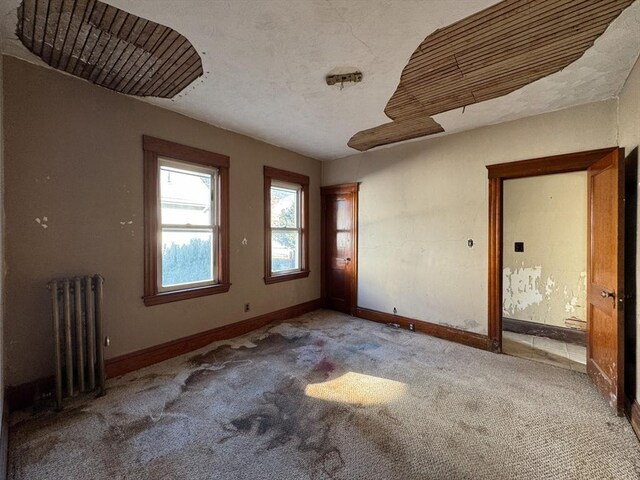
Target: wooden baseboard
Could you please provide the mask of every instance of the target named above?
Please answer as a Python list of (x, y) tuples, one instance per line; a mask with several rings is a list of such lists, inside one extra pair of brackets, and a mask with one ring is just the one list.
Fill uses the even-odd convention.
[(6, 387), (5, 392), (5, 396), (7, 403), (9, 412), (35, 405), (37, 406), (48, 398), (52, 398), (52, 393), (55, 387), (55, 383), (53, 375), (22, 384)]
[[(273, 322), (290, 319), (321, 308), (323, 302), (319, 299), (310, 301), (220, 327), (209, 330), (144, 349), (106, 360), (106, 373), (108, 378), (116, 377), (201, 348), (213, 342), (233, 338), (250, 332)], [(39, 401), (43, 395), (51, 394), (54, 384), (54, 377), (47, 377), (35, 381), (7, 388), (6, 395), (10, 411), (28, 407)]]
[(586, 346), (586, 331), (558, 326), (551, 325), (505, 317), (502, 317), (502, 326), (503, 330), (528, 335), (544, 337), (582, 346)]
[(225, 340), (239, 336), (260, 328), (272, 322), (289, 319), (321, 308), (321, 299), (314, 300), (220, 327), (144, 349), (110, 359), (106, 361), (106, 372), (109, 379), (189, 352), (203, 347), (215, 341)]
[(479, 349), (486, 350), (490, 350), (490, 340), (488, 336), (466, 331), (459, 329), (401, 316), (358, 307), (356, 310), (356, 316), (365, 319), (381, 323), (394, 323), (398, 324), (403, 328), (408, 329), (409, 323), (413, 323), (416, 330), (425, 334)]
[(9, 410), (6, 401), (3, 407), (2, 417), (2, 421), (0, 433), (0, 480), (6, 480), (8, 475), (8, 439), (9, 433), (8, 422), (8, 418)]
[(629, 413), (629, 417), (631, 425), (639, 440), (640, 440), (640, 405), (637, 400), (632, 403), (631, 408)]

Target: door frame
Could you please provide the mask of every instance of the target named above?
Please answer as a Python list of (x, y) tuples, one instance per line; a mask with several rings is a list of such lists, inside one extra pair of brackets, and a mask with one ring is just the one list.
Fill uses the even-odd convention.
[(351, 183), (321, 187), (321, 298), (323, 306), (325, 306), (326, 292), (325, 286), (326, 272), (326, 249), (325, 245), (326, 239), (325, 223), (326, 219), (326, 196), (333, 194), (353, 194), (353, 214), (352, 218), (353, 232), (353, 238), (352, 242), (353, 248), (353, 253), (351, 263), (353, 270), (353, 275), (351, 287), (351, 303), (349, 308), (351, 316), (356, 316), (358, 300), (357, 296), (358, 290), (358, 213), (359, 209), (358, 202), (359, 190), (360, 182)]
[[(525, 160), (491, 165), (487, 165), (489, 184), (489, 220), (488, 265), (488, 332), (490, 348), (494, 353), (502, 353), (502, 343), (503, 247), (503, 180), (581, 171), (585, 171), (592, 165), (616, 150), (620, 150), (620, 160), (625, 159), (622, 150), (617, 147), (601, 149)], [(623, 162), (619, 168), (625, 168)], [(619, 348), (624, 348), (623, 343)]]

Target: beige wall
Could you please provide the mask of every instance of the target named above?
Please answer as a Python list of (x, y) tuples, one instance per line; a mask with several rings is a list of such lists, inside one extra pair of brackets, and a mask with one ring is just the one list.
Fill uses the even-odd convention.
[[(619, 133), (619, 145), (625, 148), (625, 154), (628, 156), (635, 155), (636, 161), (638, 157), (638, 150), (640, 143), (640, 59), (634, 67), (619, 97), (619, 113), (618, 117)], [(640, 368), (636, 367), (636, 399), (640, 399)], [(638, 316), (636, 322), (637, 339), (640, 339), (640, 307), (637, 311)], [(640, 285), (640, 258), (636, 257), (637, 283)], [(636, 237), (636, 243), (637, 247), (636, 252), (640, 255), (640, 237)], [(636, 347), (637, 351), (636, 358), (640, 360), (640, 342), (637, 342)], [(637, 212), (640, 214), (640, 207)], [(632, 293), (637, 295), (637, 291)], [(640, 217), (638, 223), (640, 226)]]
[[(47, 282), (54, 277), (99, 272), (105, 277), (105, 332), (111, 339), (108, 358), (317, 298), (320, 294), (319, 243), (319, 189), (321, 164), (317, 161), (189, 118), (10, 57), (5, 57), (4, 82), (6, 177), (7, 267), (6, 328), (9, 386), (51, 374), (52, 347)], [(143, 169), (142, 138), (143, 133), (230, 156), (230, 256), (232, 286), (229, 293), (150, 307), (143, 306)], [(311, 274), (309, 278), (265, 286), (263, 278), (263, 186), (262, 167), (266, 164), (311, 176)], [(251, 312), (243, 313), (243, 304), (251, 302)]]
[[(319, 162), (85, 83), (5, 56), (4, 79), (5, 174), (6, 182), (7, 240), (6, 324), (7, 380), (10, 386), (50, 374), (51, 347), (46, 282), (52, 277), (99, 271), (107, 278), (106, 332), (111, 338), (110, 357), (319, 297), (319, 257), (312, 255), (310, 279), (265, 286), (262, 280), (262, 164), (267, 164), (311, 175), (312, 252), (319, 249)], [(620, 142), (630, 153), (640, 142), (640, 68), (636, 65), (619, 99), (582, 106), (453, 135), (405, 144), (322, 164), (322, 184), (327, 185), (355, 181), (362, 181), (360, 197), (360, 237), (359, 306), (390, 312), (397, 306), (399, 314), (486, 334), (487, 260), (487, 185), (485, 165), (549, 155), (612, 146)], [(231, 248), (232, 290), (227, 294), (152, 307), (142, 305), (142, 134), (148, 134), (230, 155), (231, 159)], [(244, 315), (242, 305), (251, 301), (252, 311)], [(48, 217), (46, 230), (34, 219)], [(466, 246), (470, 237), (476, 243), (472, 249)], [(246, 235), (249, 245), (240, 243)]]
[[(506, 180), (504, 184), (503, 211), (503, 315), (511, 318), (564, 327), (566, 318), (575, 318), (586, 321), (587, 219), (587, 172), (574, 172), (562, 174)], [(515, 252), (514, 242), (524, 242), (524, 252)]]
[[(323, 185), (362, 181), (360, 193), (359, 268), (359, 306), (391, 313), (395, 305), (401, 315), (482, 333), (487, 333), (487, 264), (488, 198), (486, 165), (504, 162), (613, 146), (617, 143), (616, 100), (582, 106), (452, 135), (382, 149), (330, 162), (323, 163)], [(467, 246), (467, 239), (474, 239), (473, 249)]]

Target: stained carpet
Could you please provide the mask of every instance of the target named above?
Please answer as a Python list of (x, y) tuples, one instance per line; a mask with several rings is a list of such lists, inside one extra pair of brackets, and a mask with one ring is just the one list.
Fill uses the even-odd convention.
[(10, 479), (228, 479), (640, 479), (640, 446), (626, 419), (615, 417), (584, 374), (504, 355), (500, 356), (422, 335), (322, 310), (226, 342), (216, 343), (190, 354), (108, 381), (108, 395), (95, 400), (77, 399), (61, 413), (22, 411), (11, 417), (9, 473)]

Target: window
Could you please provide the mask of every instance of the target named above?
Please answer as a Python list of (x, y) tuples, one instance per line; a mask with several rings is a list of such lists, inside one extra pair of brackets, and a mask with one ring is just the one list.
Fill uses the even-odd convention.
[(145, 136), (143, 140), (145, 156), (145, 287), (144, 303), (148, 306), (229, 291), (228, 228), (228, 179), (229, 157)]
[(264, 166), (265, 234), (265, 283), (272, 283), (306, 277), (309, 275), (308, 262), (308, 197), (309, 177), (302, 175)]

